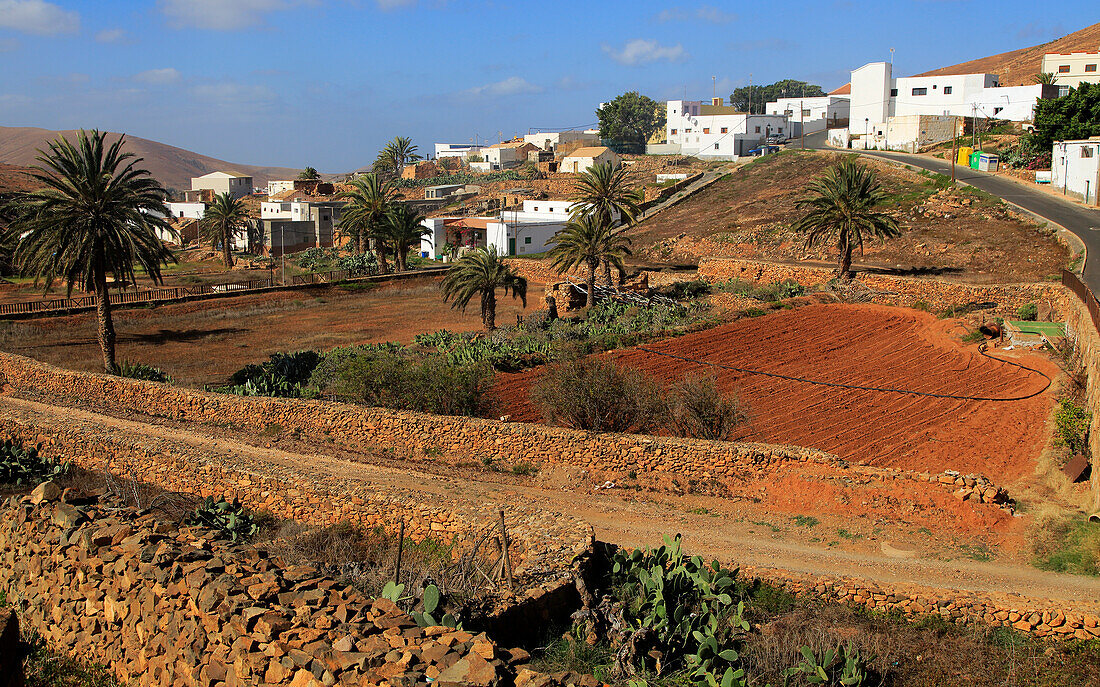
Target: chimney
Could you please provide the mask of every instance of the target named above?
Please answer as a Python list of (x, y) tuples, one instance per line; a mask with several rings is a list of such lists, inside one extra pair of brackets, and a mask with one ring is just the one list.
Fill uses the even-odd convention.
[(712, 106), (721, 106), (723, 103), (723, 99), (720, 97), (712, 97)]

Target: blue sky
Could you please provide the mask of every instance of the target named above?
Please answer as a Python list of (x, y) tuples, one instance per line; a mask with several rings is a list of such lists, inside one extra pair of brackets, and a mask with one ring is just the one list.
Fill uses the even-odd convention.
[(595, 105), (629, 89), (658, 98), (710, 98), (714, 76), (721, 96), (750, 80), (765, 83), (788, 77), (819, 83), (828, 90), (844, 83), (851, 68), (895, 54), (895, 73), (905, 75), (1044, 42), (1100, 21), (1096, 0), (1059, 0), (1056, 17), (1048, 5), (1027, 0), (894, 0), (890, 2), (848, 0), (772, 3), (689, 2), (410, 0), (0, 0), (0, 125), (108, 129), (153, 139), (233, 162), (298, 167), (308, 164), (331, 173), (369, 165), (380, 145), (397, 134), (411, 136), (424, 152), (436, 141), (459, 142), (525, 133), (531, 128), (563, 128), (595, 124)]

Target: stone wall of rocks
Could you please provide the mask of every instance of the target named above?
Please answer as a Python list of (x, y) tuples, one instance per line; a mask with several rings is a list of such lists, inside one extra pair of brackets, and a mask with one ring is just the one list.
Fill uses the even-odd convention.
[(1061, 309), (1068, 340), (1072, 342), (1079, 356), (1079, 363), (1084, 372), (1086, 381), (1086, 405), (1093, 415), (1089, 435), (1089, 446), (1094, 466), (1091, 472), (1092, 497), (1091, 512), (1100, 512), (1100, 471), (1095, 464), (1096, 457), (1100, 457), (1100, 336), (1092, 320), (1087, 306), (1073, 293), (1069, 292)]
[[(810, 462), (842, 478), (913, 481), (934, 489), (947, 489), (963, 499), (1011, 506), (1007, 493), (982, 476), (947, 473), (942, 475), (851, 464), (821, 450), (756, 443), (739, 443), (641, 435), (597, 433), (530, 424), (389, 410), (328, 401), (236, 396), (202, 392), (169, 385), (65, 370), (15, 355), (0, 352), (0, 373), (13, 390), (68, 399), (98, 408), (205, 424), (230, 424), (257, 433), (277, 424), (283, 431), (362, 450), (386, 449), (395, 457), (419, 461), (484, 462), (505, 466), (521, 464), (558, 464), (601, 473), (637, 474), (649, 477), (663, 475), (700, 483), (715, 492), (769, 475), (776, 470)], [(154, 461), (154, 483), (195, 480), (186, 490), (234, 488), (235, 478), (223, 480), (217, 472), (189, 467), (179, 470)], [(290, 485), (274, 493), (268, 485), (247, 489), (242, 503), (256, 491), (276, 494), (265, 502), (286, 500), (289, 518), (337, 507), (320, 495), (314, 499), (288, 498)], [(412, 513), (408, 517), (446, 534), (463, 526), (442, 516)], [(333, 517), (345, 517), (351, 509), (345, 508)], [(357, 495), (366, 503), (375, 503), (368, 495)], [(417, 504), (418, 513), (431, 507)]]
[[(1015, 317), (1016, 309), (1028, 303), (1047, 306), (1054, 312), (1066, 295), (1065, 288), (1058, 283), (1006, 284), (982, 285), (864, 273), (860, 273), (856, 281), (858, 286), (875, 292), (870, 301), (880, 304), (911, 307), (921, 304), (935, 313), (951, 307), (973, 303), (987, 303), (994, 304), (988, 310), (1007, 317)], [(835, 277), (835, 269), (821, 267), (721, 258), (705, 258), (700, 262), (699, 276), (711, 282), (727, 281), (733, 279), (769, 283), (792, 279), (807, 287), (820, 286)]]
[(523, 668), (528, 652), (499, 648), (484, 635), (439, 627), (423, 628), (387, 599), (369, 599), (308, 565), (287, 565), (256, 547), (232, 545), (208, 529), (176, 527), (114, 504), (66, 497), (51, 483), (23, 499), (8, 497), (0, 507), (0, 586), (28, 629), (36, 631), (55, 648), (106, 667), (129, 685), (184, 685), (210, 687), (246, 685), (290, 685), (294, 687), (345, 685), (449, 685), (546, 684), (550, 679)]

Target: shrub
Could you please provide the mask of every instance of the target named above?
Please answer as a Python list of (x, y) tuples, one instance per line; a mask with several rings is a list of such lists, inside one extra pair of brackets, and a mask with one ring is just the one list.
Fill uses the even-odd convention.
[(323, 268), (328, 268), (333, 261), (337, 258), (337, 252), (335, 248), (325, 248), (316, 247), (309, 248), (293, 255), (291, 258), (298, 267), (312, 271)]
[(358, 253), (340, 258), (337, 264), (338, 269), (367, 273), (373, 273), (378, 268), (377, 258), (372, 251), (367, 253)]
[(212, 497), (207, 497), (194, 511), (187, 519), (188, 524), (199, 525), (217, 530), (229, 536), (233, 542), (241, 541), (249, 539), (255, 534), (258, 528), (248, 511), (244, 509), (236, 498), (231, 502), (227, 502), (223, 497), (216, 500)]
[(1020, 320), (1027, 321), (1035, 321), (1038, 316), (1038, 309), (1036, 304), (1032, 303), (1029, 303), (1019, 307), (1017, 311), (1017, 316)]
[(1057, 436), (1062, 443), (1075, 453), (1088, 454), (1088, 444), (1087, 439), (1091, 422), (1091, 413), (1068, 399), (1060, 399), (1058, 408), (1055, 415)]
[(685, 377), (672, 389), (675, 396), (671, 414), (672, 427), (679, 436), (716, 440), (727, 440), (732, 434), (735, 428), (747, 421), (748, 415), (735, 394), (723, 394), (718, 387), (714, 377), (705, 375), (690, 375)]
[(169, 375), (159, 368), (149, 365), (137, 362), (124, 361), (120, 366), (119, 371), (119, 375), (126, 378), (130, 378), (148, 381), (169, 383), (173, 381)]
[(697, 298), (711, 293), (711, 285), (705, 279), (697, 279), (690, 281), (682, 281), (674, 282), (661, 289), (662, 294), (677, 300), (684, 300)]
[(20, 442), (7, 439), (0, 446), (0, 484), (8, 484), (18, 486), (25, 486), (57, 478), (67, 472), (69, 467), (68, 463), (62, 463), (46, 457), (40, 453), (38, 447), (27, 448)]
[(1092, 523), (1079, 517), (1048, 515), (1036, 519), (1031, 529), (1030, 538), (1032, 545), (1032, 563), (1038, 568), (1049, 571), (1088, 575), (1100, 575), (1100, 524)]
[(572, 428), (604, 432), (623, 432), (644, 433), (655, 429), (664, 417), (667, 409), (659, 386), (638, 371), (625, 369), (609, 361), (584, 358), (549, 366), (531, 391), (531, 397), (548, 421)]
[(314, 370), (321, 360), (321, 355), (314, 351), (300, 351), (291, 354), (278, 353), (272, 354), (267, 362), (260, 364), (250, 364), (235, 373), (231, 376), (229, 385), (216, 389), (220, 392), (248, 396), (300, 397)]
[(358, 349), (336, 349), (327, 354), (324, 363), (318, 365), (310, 381), (311, 386), (320, 393), (344, 400), (372, 406), (449, 415), (488, 416), (494, 407), (491, 395), (494, 373), (492, 367), (485, 363), (454, 365), (443, 356), (435, 354), (422, 358), (415, 358), (408, 354), (384, 349), (362, 347)]

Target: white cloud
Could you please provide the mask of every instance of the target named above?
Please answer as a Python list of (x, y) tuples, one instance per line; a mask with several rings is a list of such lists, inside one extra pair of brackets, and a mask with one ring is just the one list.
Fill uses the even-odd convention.
[(688, 54), (680, 43), (673, 46), (662, 46), (655, 40), (635, 39), (628, 42), (618, 51), (605, 44), (601, 48), (615, 61), (621, 64), (631, 66), (640, 65), (662, 60), (672, 62), (678, 62), (686, 59)]
[(113, 29), (105, 29), (100, 31), (95, 34), (95, 40), (100, 43), (118, 43), (126, 41), (128, 37), (126, 31), (120, 28), (115, 28)]
[(176, 68), (170, 68), (153, 69), (144, 71), (134, 75), (132, 80), (142, 83), (153, 85), (166, 85), (178, 82), (181, 78), (181, 74)]
[(0, 53), (9, 52), (16, 50), (20, 47), (20, 42), (13, 38), (0, 38)]
[(263, 24), (265, 15), (273, 12), (287, 10), (299, 5), (306, 4), (306, 0), (159, 0), (158, 5), (175, 27), (191, 27), (212, 30), (230, 31), (249, 28)]
[(464, 93), (471, 96), (502, 96), (535, 93), (542, 92), (542, 88), (531, 83), (520, 77), (514, 76), (501, 81), (473, 88), (466, 91)]
[(238, 105), (243, 106), (265, 104), (275, 100), (276, 94), (271, 89), (261, 85), (247, 84), (240, 84), (232, 82), (223, 82), (219, 83), (201, 84), (191, 88), (190, 93), (196, 100), (219, 105)]
[(0, 0), (0, 28), (6, 28), (30, 34), (47, 35), (76, 32), (80, 25), (80, 15), (74, 11), (67, 11), (54, 4), (40, 0)]
[(664, 10), (656, 15), (656, 21), (661, 22), (699, 20), (707, 23), (722, 24), (729, 23), (737, 19), (737, 15), (709, 5), (703, 5), (693, 10), (689, 10), (681, 7), (672, 7)]

